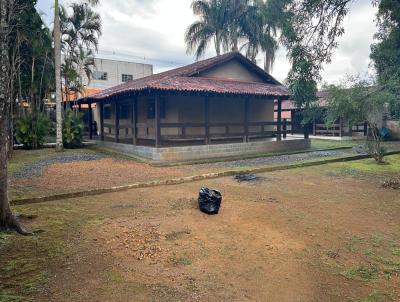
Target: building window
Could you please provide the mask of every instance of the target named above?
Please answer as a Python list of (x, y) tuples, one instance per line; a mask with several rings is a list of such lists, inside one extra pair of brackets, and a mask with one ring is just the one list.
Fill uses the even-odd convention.
[(104, 119), (111, 119), (111, 106), (109, 103), (108, 105), (104, 105), (103, 113)]
[[(154, 119), (155, 117), (155, 100), (153, 99), (149, 99), (147, 103), (147, 118), (150, 119)], [(159, 100), (160, 104), (160, 118), (165, 118), (166, 116), (166, 104), (165, 99), (161, 99)]]
[(126, 82), (134, 80), (133, 79), (133, 75), (131, 74), (122, 74), (122, 82)]
[(98, 80), (107, 81), (108, 79), (108, 74), (107, 72), (99, 71), (95, 71), (93, 74), (93, 78), (94, 80)]

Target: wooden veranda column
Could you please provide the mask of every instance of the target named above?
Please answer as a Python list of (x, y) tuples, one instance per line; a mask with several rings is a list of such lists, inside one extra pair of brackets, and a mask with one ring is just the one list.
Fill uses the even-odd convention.
[(339, 119), (339, 128), (340, 132), (339, 133), (340, 137), (343, 137), (343, 132), (344, 132), (343, 130), (344, 126), (343, 119), (341, 116)]
[(313, 136), (316, 136), (317, 134), (316, 120), (314, 117), (312, 124), (313, 128), (313, 133), (312, 131)]
[(89, 114), (88, 118), (89, 134), (89, 139), (92, 139), (93, 137), (92, 126), (93, 122), (92, 109), (92, 104), (90, 101), (88, 104), (88, 116)]
[(367, 122), (364, 122), (364, 136), (368, 136), (368, 126)]
[(131, 122), (132, 140), (133, 145), (137, 145), (137, 126), (136, 128), (137, 120), (137, 99), (135, 96), (132, 100), (131, 106), (132, 110), (131, 118)]
[(100, 118), (100, 138), (103, 142), (104, 140), (104, 105), (103, 101), (101, 101), (97, 104), (99, 104)]
[(282, 139), (282, 99), (279, 98), (278, 101), (278, 105), (277, 125), (277, 141), (281, 141)]
[(354, 136), (353, 135), (353, 127), (351, 123), (350, 122), (346, 123), (348, 124), (349, 134), (350, 137)]
[(159, 148), (160, 144), (160, 106), (160, 101), (158, 96), (156, 94), (155, 97), (155, 147), (158, 148)]
[(115, 121), (115, 140), (118, 144), (119, 140), (119, 129), (120, 109), (119, 103), (116, 100), (114, 103)]
[(285, 117), (283, 120), (282, 131), (283, 129), (283, 138), (286, 139), (287, 135), (287, 120)]
[(244, 103), (244, 136), (243, 141), (245, 142), (249, 142), (249, 120), (248, 122), (249, 116), (249, 99), (250, 98), (246, 97)]
[(308, 125), (304, 125), (304, 129), (303, 127), (304, 133), (304, 139), (309, 139), (309, 129)]
[(209, 112), (210, 114), (209, 105), (209, 98), (207, 97), (205, 98), (204, 107), (205, 127), (205, 144), (210, 144), (210, 119)]

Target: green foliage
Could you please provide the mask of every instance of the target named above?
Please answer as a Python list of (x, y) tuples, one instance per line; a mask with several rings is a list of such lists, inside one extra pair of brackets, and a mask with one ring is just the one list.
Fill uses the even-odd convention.
[(195, 0), (192, 4), (192, 8), (195, 15), (199, 16), (199, 20), (191, 24), (188, 28), (185, 35), (185, 41), (187, 45), (187, 51), (190, 53), (195, 53), (197, 59), (203, 56), (209, 44), (213, 43), (218, 56), (223, 51), (245, 51), (247, 57), (254, 62), (260, 49), (265, 52), (265, 68), (268, 72), (272, 67), (278, 47), (277, 34), (280, 18), (282, 14), (281, 6), (273, 5), (269, 6), (269, 2), (244, 0), (240, 1), (236, 0)]
[(390, 106), (391, 115), (396, 118), (400, 118), (400, 46), (400, 4), (398, 1), (388, 0), (381, 0), (379, 3), (379, 10), (377, 18), (379, 31), (374, 37), (380, 41), (372, 46), (371, 58), (374, 62), (374, 66), (377, 72), (379, 84), (383, 86), (387, 92), (391, 94), (391, 98), (388, 99)]
[(227, 42), (228, 38), (228, 1), (222, 0), (195, 0), (192, 4), (193, 13), (199, 17), (199, 20), (191, 24), (188, 28), (185, 34), (185, 41), (187, 45), (187, 52), (194, 52), (197, 58), (203, 56), (209, 44), (213, 41), (217, 55), (221, 53), (223, 44)]
[(82, 140), (84, 128), (83, 115), (82, 113), (72, 111), (68, 110), (65, 114), (63, 122), (63, 143), (66, 148), (74, 148), (82, 146)]
[[(72, 94), (75, 98), (79, 92), (83, 95), (85, 87), (92, 80), (92, 72), (94, 64), (94, 53), (98, 47), (98, 40), (101, 33), (101, 27), (102, 27), (100, 15), (93, 10), (88, 4), (94, 5), (98, 2), (93, 0), (80, 3), (72, 3), (70, 6), (71, 10), (67, 11), (64, 7), (60, 7), (60, 15), (61, 27), (62, 45), (65, 55), (64, 62), (61, 67), (61, 74), (64, 80), (65, 95), (68, 100)], [(84, 76), (87, 82), (84, 82)]]
[(375, 161), (379, 163), (383, 163), (384, 161), (384, 157), (387, 151), (380, 143), (380, 140), (370, 139), (368, 139), (366, 143), (366, 150), (371, 157), (375, 159)]
[(292, 68), (289, 72), (287, 81), (291, 92), (292, 98), (298, 108), (304, 108), (303, 123), (304, 124), (308, 123), (313, 117), (317, 109), (315, 105), (317, 100), (316, 94), (317, 90), (317, 82), (319, 79), (318, 67), (312, 57), (309, 55), (304, 47), (298, 45), (288, 52), (292, 59)]
[(35, 7), (35, 1), (23, 0), (18, 1), (21, 8), (15, 23), (12, 26), (13, 30), (10, 36), (11, 42), (10, 51), (15, 57), (16, 62), (20, 62), (18, 66), (18, 76), (14, 81), (14, 94), (20, 96), (30, 96), (26, 99), (38, 107), (43, 104), (37, 102), (43, 100), (54, 88), (54, 72), (52, 60), (53, 57), (51, 32), (42, 19)]
[(322, 64), (330, 62), (332, 53), (337, 46), (337, 40), (344, 32), (343, 26), (342, 22), (348, 11), (349, 1), (306, 0), (297, 1), (295, 0), (270, 0), (274, 2), (281, 2), (284, 6), (285, 18), (282, 22), (282, 40), (284, 45), (288, 51), (288, 57), (292, 66), (288, 76), (287, 83), (292, 94), (292, 98), (295, 102), (298, 108), (305, 108), (305, 114), (303, 123), (309, 122), (315, 108), (316, 100), (317, 84), (321, 79), (320, 73), (322, 69)]
[(377, 278), (378, 276), (379, 270), (377, 266), (373, 265), (369, 265), (365, 266), (359, 266), (353, 267), (349, 269), (342, 274), (349, 279), (353, 279), (365, 281), (369, 281)]
[(46, 114), (41, 112), (36, 113), (30, 113), (16, 121), (15, 134), (18, 142), (22, 144), (29, 149), (36, 149), (40, 147), (45, 141), (45, 137), (48, 135), (50, 127), (50, 121)]
[(368, 153), (379, 163), (382, 163), (384, 155), (386, 150), (381, 145), (381, 138), (379, 130), (382, 126), (382, 119), (385, 103), (388, 98), (387, 92), (378, 86), (372, 86), (371, 82), (355, 77), (348, 76), (337, 86), (333, 85), (327, 86), (328, 100), (328, 106), (326, 116), (326, 122), (328, 126), (333, 124), (339, 116), (347, 120), (351, 126), (357, 124), (367, 122), (369, 129), (369, 133), (366, 145)]

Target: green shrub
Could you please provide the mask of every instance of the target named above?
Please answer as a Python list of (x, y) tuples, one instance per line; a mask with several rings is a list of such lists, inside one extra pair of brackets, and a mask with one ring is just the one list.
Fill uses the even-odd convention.
[(16, 121), (15, 130), (15, 135), (18, 142), (24, 145), (25, 148), (32, 149), (36, 149), (40, 147), (45, 142), (45, 138), (49, 133), (50, 125), (50, 121), (46, 114), (41, 112), (36, 113), (30, 113), (20, 118)]
[(83, 133), (84, 129), (83, 114), (78, 112), (74, 112), (69, 109), (65, 114), (63, 122), (63, 141), (64, 147), (69, 148), (74, 148), (81, 147), (82, 143)]
[(373, 158), (374, 158), (377, 163), (384, 163), (384, 158), (387, 151), (382, 145), (381, 147), (381, 143), (380, 139), (375, 140), (371, 139), (368, 139), (366, 143), (366, 149), (368, 154)]

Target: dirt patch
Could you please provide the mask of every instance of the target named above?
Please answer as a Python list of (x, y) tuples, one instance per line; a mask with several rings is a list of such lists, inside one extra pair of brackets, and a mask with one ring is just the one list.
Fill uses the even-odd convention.
[[(37, 208), (38, 219), (27, 223), (46, 230), (39, 245), (41, 261), (36, 263), (34, 242), (21, 254), (25, 238), (16, 237), (0, 239), (0, 248), (5, 256), (0, 259), (0, 275), (5, 275), (4, 267), (9, 267), (7, 284), (13, 284), (9, 295), (19, 290), (21, 297), (33, 297), (33, 301), (100, 301), (224, 301), (400, 301), (400, 203), (397, 191), (383, 188), (370, 178), (345, 177), (332, 173), (344, 168), (346, 163), (324, 166), (261, 174), (270, 181), (244, 185), (229, 177), (177, 185), (139, 189), (69, 200), (64, 202), (17, 207), (20, 214)], [(27, 254), (29, 261), (46, 268), (47, 279), (35, 285), (38, 289), (24, 296), (23, 266), (16, 265), (14, 261)], [(217, 216), (208, 216), (198, 211), (197, 198), (201, 186), (217, 188), (224, 194), (221, 209)], [(54, 249), (47, 249), (46, 244), (51, 242), (52, 237), (67, 243), (50, 264), (45, 262), (43, 255), (54, 254)], [(73, 232), (67, 231), (72, 224)]]
[(160, 240), (165, 240), (165, 236), (159, 231), (159, 227), (156, 225), (141, 223), (132, 225), (124, 221), (118, 222), (110, 222), (104, 225), (100, 230), (98, 236), (110, 247), (109, 250), (118, 254), (122, 253), (126, 256), (130, 256), (140, 260), (150, 259), (151, 260), (157, 259), (160, 255), (162, 251), (160, 244)]

